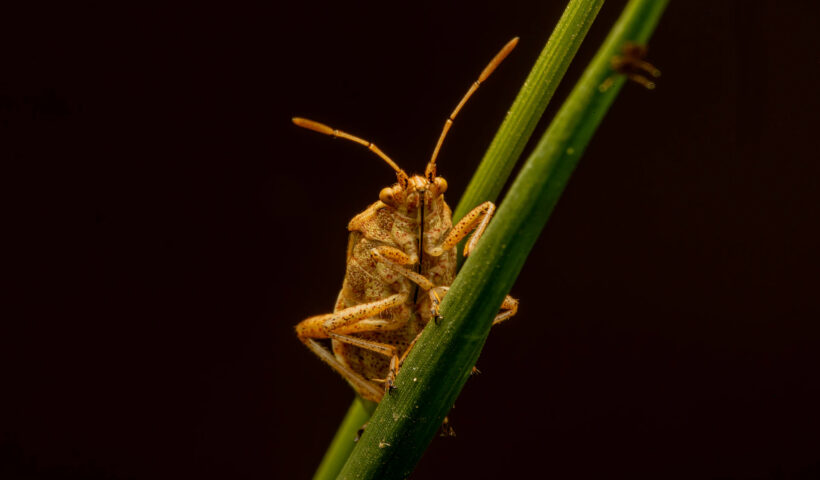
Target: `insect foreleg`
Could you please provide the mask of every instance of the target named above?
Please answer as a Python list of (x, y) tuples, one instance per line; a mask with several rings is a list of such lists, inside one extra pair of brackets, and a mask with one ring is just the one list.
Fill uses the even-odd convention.
[(491, 202), (487, 201), (474, 208), (455, 225), (450, 230), (444, 237), (439, 245), (432, 247), (426, 252), (434, 256), (439, 256), (453, 248), (475, 228), (475, 231), (466, 245), (464, 251), (464, 256), (467, 257), (475, 247), (478, 241), (483, 234), (495, 210), (495, 205)]

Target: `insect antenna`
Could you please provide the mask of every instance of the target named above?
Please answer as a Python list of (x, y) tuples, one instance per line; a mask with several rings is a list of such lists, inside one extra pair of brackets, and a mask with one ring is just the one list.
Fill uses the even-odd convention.
[(388, 165), (396, 171), (399, 182), (402, 186), (406, 186), (408, 182), (408, 175), (391, 159), (374, 144), (368, 141), (339, 130), (335, 129), (323, 124), (307, 119), (293, 116), (292, 120), (295, 125), (304, 128), (335, 137), (346, 139), (357, 143), (363, 145), (383, 159)]
[(444, 139), (458, 114), (467, 101), (478, 88), (493, 72), (498, 66), (517, 45), (519, 38), (516, 37), (511, 40), (501, 49), (484, 69), (479, 76), (477, 80), (473, 82), (469, 89), (447, 119), (426, 169), (425, 176), (431, 181), (435, 176), (436, 170), (435, 163)]

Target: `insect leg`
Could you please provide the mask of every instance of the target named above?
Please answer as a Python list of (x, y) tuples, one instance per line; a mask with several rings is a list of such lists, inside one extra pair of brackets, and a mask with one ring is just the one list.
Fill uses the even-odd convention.
[(507, 295), (504, 300), (500, 308), (503, 311), (496, 315), (493, 321), (492, 326), (496, 325), (514, 316), (517, 312), (519, 303), (518, 300), (508, 295)]
[[(510, 318), (516, 314), (518, 309), (518, 300), (508, 295), (507, 295), (500, 306), (501, 312), (497, 314), (493, 321), (492, 325), (496, 325)], [(449, 289), (449, 286), (439, 286), (430, 290), (431, 303), (433, 311), (432, 314), (438, 317), (438, 307)]]
[(367, 318), (372, 317), (390, 308), (403, 304), (407, 298), (407, 293), (397, 293), (384, 299), (343, 309), (331, 314), (324, 314), (308, 318), (296, 325), (296, 333), (300, 338), (304, 337), (321, 339), (329, 337), (329, 332), (338, 330)]
[[(661, 77), (661, 72), (652, 64), (644, 60), (647, 54), (647, 46), (628, 42), (622, 48), (622, 55), (617, 55), (612, 58), (610, 63), (613, 70), (618, 73), (625, 75), (628, 79), (650, 90), (655, 89), (655, 83), (645, 75), (655, 78)], [(602, 92), (608, 89), (615, 81), (609, 76), (599, 88)]]
[(464, 256), (467, 257), (475, 247), (478, 241), (482, 235), (494, 213), (495, 205), (491, 202), (487, 201), (479, 205), (469, 212), (455, 225), (450, 230), (445, 236), (439, 245), (431, 248), (427, 251), (430, 255), (439, 256), (454, 247), (474, 229), (475, 231), (466, 245), (464, 251)]
[(440, 304), (449, 288), (448, 286), (439, 286), (429, 290), (429, 294), (431, 307), (431, 316), (435, 319), (437, 324), (440, 317), (439, 312), (439, 308)]
[[(393, 389), (394, 379), (397, 374), (399, 365), (398, 349), (395, 346), (351, 336), (339, 334), (331, 332), (330, 337), (337, 341), (355, 346), (364, 349), (370, 350), (384, 355), (390, 358), (390, 363), (387, 377), (383, 380), (388, 390)], [(375, 382), (383, 382), (379, 379), (374, 379)], [(364, 331), (373, 331), (371, 330), (361, 330)]]
[(401, 366), (405, 360), (407, 356), (413, 348), (415, 344), (423, 333), (422, 329), (415, 337), (405, 350), (398, 362), (398, 365)]
[(314, 339), (303, 337), (299, 337), (302, 342), (321, 359), (335, 370), (346, 379), (362, 398), (379, 403), (383, 396), (383, 391), (358, 373), (354, 371), (340, 361), (326, 348)]
[(410, 257), (405, 253), (397, 248), (386, 246), (381, 246), (371, 250), (371, 255), (375, 261), (380, 262), (394, 272), (399, 274), (407, 278), (415, 283), (424, 290), (431, 290), (435, 285), (428, 279), (420, 274), (402, 266), (414, 263)]
[[(407, 293), (398, 293), (384, 299), (339, 310), (334, 313), (315, 316), (302, 321), (296, 327), (297, 336), (312, 350), (324, 360), (336, 369), (359, 390), (359, 386), (348, 374), (351, 370), (346, 367), (342, 370), (336, 366), (342, 364), (314, 339), (331, 338), (338, 341), (380, 353), (391, 358), (390, 369), (386, 380), (388, 389), (392, 388), (394, 379), (398, 368), (398, 350), (393, 346), (349, 336), (348, 334), (380, 330), (384, 331), (401, 327), (403, 322), (377, 318), (370, 318), (390, 308), (405, 304)], [(335, 363), (330, 362), (325, 356), (332, 357)], [(402, 316), (392, 316), (391, 318), (405, 318)]]

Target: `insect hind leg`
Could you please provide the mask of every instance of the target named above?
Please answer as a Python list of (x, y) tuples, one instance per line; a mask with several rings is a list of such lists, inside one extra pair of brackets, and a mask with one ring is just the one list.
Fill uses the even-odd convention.
[(300, 340), (323, 361), (340, 374), (357, 392), (363, 398), (378, 403), (383, 398), (383, 391), (374, 384), (363, 377), (338, 360), (330, 351), (317, 341), (313, 339), (300, 337)]
[[(517, 313), (519, 304), (518, 300), (508, 295), (504, 299), (500, 308), (501, 311), (495, 316), (492, 325), (496, 325), (512, 317)], [(436, 318), (440, 318), (439, 311), (439, 306), (444, 297), (449, 290), (449, 286), (439, 286), (430, 290), (431, 303), (433, 312), (431, 312)]]

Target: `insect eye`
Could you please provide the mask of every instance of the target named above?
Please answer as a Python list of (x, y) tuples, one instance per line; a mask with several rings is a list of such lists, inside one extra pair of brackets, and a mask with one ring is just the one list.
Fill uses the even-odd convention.
[(382, 189), (379, 195), (379, 199), (384, 203), (393, 205), (394, 196), (394, 192), (392, 188), (387, 187)]
[(444, 193), (447, 189), (448, 185), (445, 179), (441, 177), (437, 177), (434, 179), (434, 183), (438, 190), (439, 194), (440, 194)]

